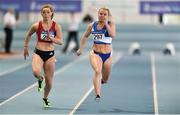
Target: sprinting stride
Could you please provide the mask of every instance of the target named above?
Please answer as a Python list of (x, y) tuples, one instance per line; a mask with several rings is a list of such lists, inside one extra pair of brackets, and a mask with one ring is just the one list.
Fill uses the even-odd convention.
[(112, 21), (112, 17), (109, 9), (103, 7), (98, 10), (98, 21), (93, 22), (88, 25), (87, 29), (83, 35), (80, 42), (80, 47), (77, 52), (78, 57), (80, 55), (81, 55), (86, 42), (90, 34), (92, 34), (94, 40), (93, 47), (89, 54), (89, 60), (92, 67), (94, 71), (93, 83), (95, 92), (96, 94), (96, 98), (94, 98), (98, 101), (100, 98), (101, 97), (100, 92), (101, 88), (101, 84), (107, 83), (110, 77), (110, 75), (112, 67), (112, 41), (114, 38), (116, 34), (116, 27), (114, 21)]
[[(44, 95), (43, 99), (44, 107), (49, 107), (50, 105), (50, 103), (48, 99), (48, 96), (52, 87), (52, 79), (54, 74), (55, 68), (55, 51), (54, 45), (53, 43), (61, 45), (63, 41), (62, 35), (61, 28), (59, 24), (52, 20), (54, 15), (54, 11), (53, 6), (49, 4), (46, 4), (42, 6), (41, 10), (42, 20), (35, 23), (31, 26), (27, 33), (25, 38), (24, 51), (24, 58), (26, 59), (29, 54), (29, 42), (31, 38), (31, 37), (36, 31), (37, 40), (32, 58), (32, 68), (33, 74), (38, 80), (38, 91), (40, 91), (43, 89), (42, 82), (43, 84), (43, 80), (45, 80)], [(43, 70), (44, 75), (40, 74), (42, 73), (41, 71)]]

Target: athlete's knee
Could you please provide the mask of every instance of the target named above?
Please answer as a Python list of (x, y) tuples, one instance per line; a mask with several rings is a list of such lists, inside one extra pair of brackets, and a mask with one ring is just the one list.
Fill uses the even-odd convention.
[(101, 70), (102, 69), (98, 69), (98, 68), (94, 70), (96, 72), (94, 73), (98, 75), (102, 73)]
[(34, 69), (33, 71), (33, 75), (36, 76), (40, 76), (41, 75), (41, 71), (37, 69)]

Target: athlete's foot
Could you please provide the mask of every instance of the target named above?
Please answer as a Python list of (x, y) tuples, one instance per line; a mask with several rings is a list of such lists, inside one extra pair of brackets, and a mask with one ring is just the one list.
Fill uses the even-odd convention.
[(43, 98), (43, 104), (44, 108), (47, 108), (51, 106), (50, 103), (50, 102), (47, 98)]
[(43, 85), (42, 87), (43, 81), (44, 80), (38, 80), (38, 92), (41, 92), (43, 89)]
[(106, 82), (102, 79), (101, 81), (101, 85), (102, 84), (108, 83)]
[(97, 94), (95, 98), (96, 103), (97, 102), (100, 102), (100, 98), (101, 98), (99, 94)]

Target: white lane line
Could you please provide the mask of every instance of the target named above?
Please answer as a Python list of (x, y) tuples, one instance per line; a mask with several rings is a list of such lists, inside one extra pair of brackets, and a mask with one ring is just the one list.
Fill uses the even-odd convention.
[(155, 115), (158, 115), (159, 114), (158, 107), (158, 102), (157, 89), (156, 75), (156, 71), (155, 62), (155, 57), (153, 53), (150, 54), (151, 58), (152, 72), (152, 76), (153, 90), (154, 104)]
[(94, 88), (92, 85), (90, 88), (85, 94), (82, 98), (76, 105), (73, 110), (69, 113), (69, 115), (73, 115), (74, 113), (84, 101), (93, 90)]
[(0, 106), (1, 106), (15, 98), (19, 96), (27, 91), (31, 89), (37, 85), (37, 83), (34, 84), (30, 86), (18, 93), (14, 95), (8, 99), (4, 101), (1, 103), (0, 102)]
[[(29, 61), (25, 63), (18, 66), (13, 67), (15, 68), (9, 69), (6, 71), (1, 72), (0, 75), (1, 76), (14, 72), (26, 67), (27, 66), (31, 64), (31, 61)], [(57, 57), (59, 54), (60, 53), (56, 53)], [(23, 57), (21, 56), (16, 56), (19, 57)], [(8, 60), (7, 59), (7, 61), (8, 61)]]
[[(59, 74), (63, 72), (68, 69), (68, 68), (72, 66), (78, 62), (83, 60), (87, 58), (87, 54), (84, 55), (80, 57), (74, 61), (69, 63), (62, 68), (61, 68), (56, 71), (55, 70), (55, 75)], [(37, 82), (35, 83), (23, 90), (16, 94), (12, 96), (6, 100), (0, 103), (0, 107), (1, 106), (12, 100), (17, 97), (21, 95), (29, 90), (33, 88), (37, 85)]]
[[(92, 85), (90, 88), (80, 100), (69, 114), (69, 115), (73, 115), (80, 106), (88, 96), (93, 90), (94, 88)], [(119, 59), (123, 56), (122, 55), (121, 53), (117, 53), (117, 55), (115, 55), (114, 54), (113, 65), (119, 61), (117, 60), (121, 60)]]
[(9, 69), (6, 71), (0, 73), (0, 77), (1, 76), (14, 72), (26, 67), (26, 66), (30, 65), (30, 62), (26, 63), (25, 63), (15, 67), (11, 69)]

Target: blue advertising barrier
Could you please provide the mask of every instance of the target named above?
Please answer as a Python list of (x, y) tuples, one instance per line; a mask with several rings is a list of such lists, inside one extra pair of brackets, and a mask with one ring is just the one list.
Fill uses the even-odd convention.
[(171, 14), (180, 14), (180, 1), (140, 1), (140, 13), (143, 14), (162, 14), (166, 13)]
[(4, 11), (8, 9), (8, 8), (12, 8), (19, 12), (39, 12), (42, 5), (45, 4), (52, 4), (54, 7), (56, 12), (81, 12), (82, 8), (82, 5), (81, 0), (0, 0), (0, 11)]

